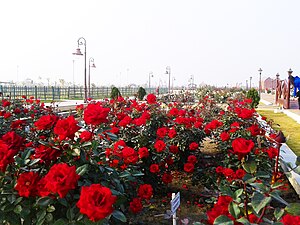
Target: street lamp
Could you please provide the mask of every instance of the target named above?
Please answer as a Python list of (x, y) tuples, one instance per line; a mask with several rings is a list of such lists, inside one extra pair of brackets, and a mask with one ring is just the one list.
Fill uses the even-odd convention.
[(250, 88), (248, 89), (252, 89), (251, 88), (252, 76), (251, 78), (250, 76), (250, 82), (249, 86)]
[(168, 93), (170, 96), (170, 82), (171, 70), (170, 66), (167, 66), (166, 69), (166, 74), (168, 74), (169, 75), (168, 80)]
[[(89, 68), (88, 83), (88, 97), (90, 98), (91, 97), (90, 92), (90, 68), (93, 67), (91, 68), (96, 68), (95, 64), (94, 63), (94, 58), (90, 57), (89, 60)], [(92, 62), (92, 66), (91, 64)]]
[(77, 48), (75, 53), (72, 54), (75, 55), (83, 55), (81, 52), (80, 48), (79, 47), (80, 45), (84, 45), (84, 59), (85, 64), (84, 69), (84, 102), (86, 102), (87, 98), (87, 84), (86, 67), (86, 42), (85, 38), (81, 37), (80, 37), (77, 42), (78, 42), (78, 48)]
[(153, 72), (149, 72), (149, 93), (150, 91), (151, 85), (150, 81), (152, 76), (153, 78)]
[(262, 90), (261, 81), (261, 76), (262, 70), (260, 67), (258, 71), (259, 73), (259, 97), (261, 97), (261, 90), (262, 92), (261, 88)]
[(175, 77), (172, 77), (172, 94), (174, 91), (174, 81), (176, 80)]

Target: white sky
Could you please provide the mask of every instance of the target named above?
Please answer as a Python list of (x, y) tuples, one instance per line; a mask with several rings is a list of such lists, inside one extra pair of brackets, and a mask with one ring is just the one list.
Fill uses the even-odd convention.
[(76, 83), (83, 84), (84, 64), (84, 56), (74, 58), (72, 54), (77, 47), (77, 38), (84, 37), (87, 41), (87, 58), (94, 57), (97, 68), (91, 70), (91, 82), (97, 85), (124, 85), (132, 83), (144, 84), (148, 82), (149, 72), (153, 71), (154, 76), (150, 82), (153, 86), (168, 84), (168, 75), (165, 74), (166, 66), (171, 66), (171, 76), (175, 78), (174, 85), (187, 85), (192, 74), (197, 85), (203, 82), (208, 84), (221, 85), (243, 83), (252, 76), (253, 85), (257, 87), (259, 75), (258, 68), (263, 68), (262, 77), (274, 77), (278, 71), (282, 78), (287, 77), (287, 69), (291, 68), (297, 76), (300, 70), (300, 0), (105, 0), (3, 0), (0, 4), (0, 41), (1, 45), (0, 64), (0, 81), (19, 81), (28, 78), (36, 80), (40, 78), (44, 83), (48, 77), (51, 82), (60, 79), (73, 82), (73, 60), (75, 60), (74, 79)]

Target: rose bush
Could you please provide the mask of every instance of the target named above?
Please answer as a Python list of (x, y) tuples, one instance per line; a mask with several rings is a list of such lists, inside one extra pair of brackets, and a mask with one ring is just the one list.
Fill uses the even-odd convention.
[[(209, 90), (194, 106), (179, 101), (167, 104), (161, 102), (152, 94), (148, 94), (146, 103), (133, 100), (127, 100), (121, 97), (100, 102), (92, 101), (86, 106), (78, 106), (76, 115), (60, 115), (55, 110), (32, 98), (13, 101), (3, 99), (0, 111), (0, 222), (10, 224), (126, 224), (128, 217), (134, 218), (134, 214), (141, 213), (143, 209), (150, 206), (152, 197), (166, 195), (170, 184), (174, 181), (176, 172), (185, 173), (192, 178), (192, 184), (201, 184), (211, 190), (210, 200), (217, 203), (207, 212), (207, 219), (201, 222), (205, 224), (227, 224), (273, 222), (287, 224), (291, 217), (300, 214), (297, 210), (298, 204), (290, 204), (281, 198), (280, 191), (285, 187), (278, 166), (278, 141), (267, 133), (257, 119), (258, 115), (251, 107), (251, 100), (246, 99), (243, 93), (234, 92), (231, 96), (226, 90), (226, 97), (222, 98), (219, 90)], [(206, 154), (203, 148), (203, 142), (205, 138), (217, 144), (218, 152), (214, 154)], [(279, 208), (272, 205), (275, 200), (286, 206)], [(217, 95), (223, 101), (217, 102), (213, 97)]]

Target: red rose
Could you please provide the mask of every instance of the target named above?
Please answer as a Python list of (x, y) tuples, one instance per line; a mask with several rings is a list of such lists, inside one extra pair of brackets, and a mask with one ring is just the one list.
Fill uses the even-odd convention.
[(248, 119), (252, 118), (253, 115), (255, 111), (256, 110), (252, 109), (242, 108), (244, 109), (236, 110), (236, 113), (239, 115), (237, 116), (243, 119)]
[(240, 160), (249, 153), (250, 153), (252, 149), (253, 149), (255, 145), (253, 141), (251, 140), (247, 140), (243, 138), (237, 138), (232, 142), (232, 146), (234, 154), (237, 154), (239, 159)]
[(151, 173), (158, 173), (160, 171), (159, 166), (158, 164), (151, 164), (150, 168), (149, 169)]
[(169, 138), (171, 138), (171, 139), (176, 137), (177, 133), (175, 128), (173, 128), (169, 130), (168, 133)]
[(14, 158), (13, 158), (16, 153), (16, 151), (11, 149), (9, 149), (9, 147), (4, 141), (0, 140), (0, 171), (5, 172), (6, 168), (8, 164), (13, 162), (14, 160)]
[(12, 114), (9, 112), (7, 112), (3, 115), (4, 119), (6, 119), (10, 118)]
[(102, 107), (98, 104), (89, 104), (85, 110), (84, 111), (84, 120), (86, 123), (87, 124), (95, 125), (95, 126), (99, 125), (108, 121), (107, 118), (108, 114), (110, 110), (109, 108), (104, 108)]
[(217, 168), (216, 166), (216, 173), (223, 173), (224, 169), (222, 166), (218, 166)]
[(141, 158), (145, 158), (149, 157), (149, 150), (145, 147), (143, 147), (139, 149), (138, 152), (140, 158), (143, 159)]
[(223, 175), (226, 177), (230, 177), (234, 174), (235, 174), (233, 170), (230, 168), (224, 168), (223, 171)]
[(17, 184), (14, 188), (18, 191), (19, 195), (23, 197), (36, 196), (36, 192), (37, 184), (40, 179), (39, 174), (38, 174), (34, 172), (27, 172), (20, 174), (17, 180)]
[(236, 173), (236, 178), (241, 179), (246, 175), (246, 172), (242, 169), (238, 169), (237, 171), (236, 169), (235, 175)]
[(53, 193), (57, 193), (61, 197), (59, 198), (64, 198), (71, 189), (75, 189), (77, 185), (77, 182), (80, 177), (80, 176), (76, 174), (76, 167), (74, 166), (69, 166), (65, 163), (61, 163), (59, 164), (54, 164), (50, 169), (48, 173), (45, 177), (46, 184), (46, 188)]
[(110, 189), (99, 184), (93, 184), (90, 186), (86, 186), (82, 187), (80, 196), (79, 200), (76, 205), (80, 209), (80, 213), (87, 215), (87, 216), (91, 221), (96, 222), (103, 219), (108, 216), (113, 212), (113, 205), (116, 201), (117, 197), (113, 195)]
[(49, 190), (46, 188), (47, 180), (46, 182), (45, 178), (41, 178), (37, 184), (36, 191), (37, 191), (37, 195), (41, 197), (45, 197), (50, 195), (51, 194)]
[(148, 104), (155, 104), (156, 102), (156, 96), (153, 94), (148, 94), (147, 96), (147, 100)]
[(9, 131), (11, 132), (8, 132), (4, 135), (2, 136), (2, 140), (7, 144), (10, 149), (18, 151), (24, 147), (24, 143), (25, 139), (20, 136), (13, 131)]
[(197, 150), (199, 146), (198, 143), (194, 142), (193, 142), (189, 145), (189, 149), (192, 151), (193, 151)]
[(270, 159), (272, 159), (276, 157), (278, 155), (279, 151), (278, 149), (273, 147), (269, 147), (266, 151)]
[(59, 136), (60, 141), (61, 140), (65, 140), (67, 138), (73, 139), (75, 135), (75, 133), (81, 128), (76, 124), (78, 123), (73, 116), (69, 116), (68, 118), (58, 120), (54, 128), (54, 133)]
[(172, 108), (169, 112), (169, 116), (177, 116), (179, 112), (180, 111), (176, 108)]
[(154, 144), (154, 148), (155, 148), (157, 152), (161, 152), (165, 150), (166, 146), (167, 145), (163, 142), (165, 141), (160, 140), (156, 141), (156, 143)]
[(87, 142), (91, 140), (92, 140), (93, 135), (94, 134), (90, 132), (85, 130), (86, 131), (84, 131), (80, 134), (81, 142)]
[(254, 136), (260, 135), (262, 132), (258, 125), (256, 124), (255, 124), (251, 126), (246, 130), (250, 131), (251, 135)]
[(162, 177), (162, 179), (163, 183), (168, 184), (168, 183), (172, 183), (173, 177), (172, 175), (168, 173), (164, 173)]
[(153, 193), (153, 189), (151, 185), (147, 184), (143, 184), (142, 186), (141, 184), (138, 190), (138, 195), (141, 199), (145, 199), (150, 200), (151, 196), (152, 198)]
[(121, 127), (125, 127), (131, 123), (132, 119), (130, 116), (125, 116), (119, 123), (118, 125)]
[(130, 203), (130, 211), (136, 214), (137, 213), (141, 212), (143, 208), (143, 206), (141, 200), (138, 198), (134, 198)]
[(11, 105), (11, 102), (8, 101), (4, 99), (2, 101), (2, 105), (3, 107), (7, 107)]
[(190, 173), (194, 172), (194, 164), (190, 163), (185, 163), (184, 166), (184, 171)]
[(197, 157), (193, 155), (189, 155), (187, 161), (189, 163), (196, 164), (197, 162)]
[(54, 149), (48, 146), (42, 145), (39, 146), (35, 148), (35, 152), (33, 156), (33, 158), (37, 159), (41, 159), (41, 162), (46, 162), (46, 164), (48, 164), (52, 161), (55, 161), (57, 158), (61, 153), (61, 151)]
[(57, 121), (58, 119), (58, 117), (54, 115), (45, 115), (41, 117), (34, 123), (34, 127), (35, 126), (37, 130), (48, 130), (52, 128)]
[(179, 151), (178, 147), (174, 145), (170, 145), (169, 147), (169, 151), (174, 154), (177, 154)]
[(281, 222), (285, 225), (299, 225), (300, 223), (300, 216), (293, 216), (291, 215), (287, 214), (283, 216), (280, 222)]
[(230, 139), (230, 135), (226, 132), (225, 131), (221, 133), (220, 136), (220, 137), (223, 142), (229, 140)]
[(135, 164), (138, 160), (138, 155), (133, 148), (128, 147), (124, 147), (123, 151), (122, 149), (122, 154), (124, 161), (125, 164)]
[(158, 128), (156, 133), (159, 138), (164, 138), (168, 132), (168, 128), (164, 127), (160, 127), (162, 128)]

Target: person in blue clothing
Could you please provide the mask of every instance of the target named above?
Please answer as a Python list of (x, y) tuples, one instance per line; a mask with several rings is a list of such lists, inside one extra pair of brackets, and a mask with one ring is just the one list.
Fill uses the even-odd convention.
[(300, 111), (300, 90), (296, 93), (296, 97), (298, 97), (298, 105)]

